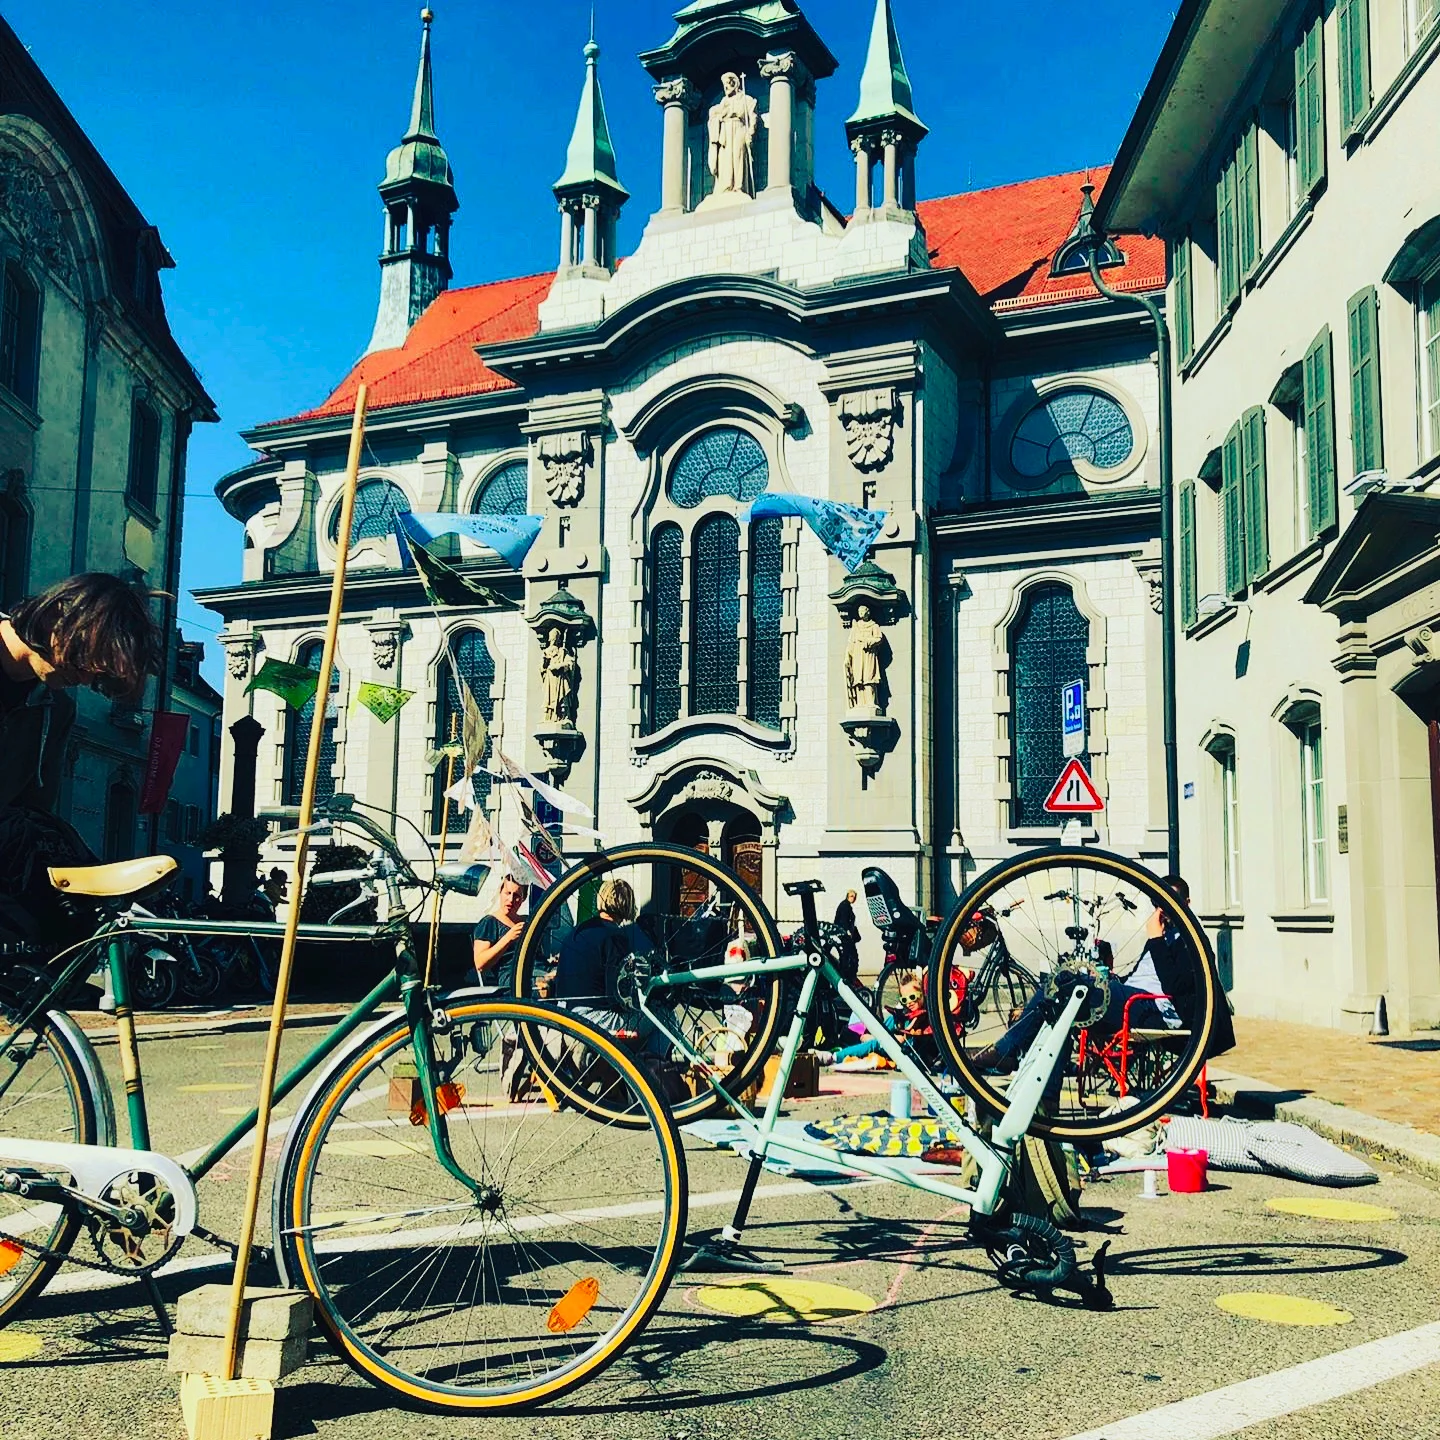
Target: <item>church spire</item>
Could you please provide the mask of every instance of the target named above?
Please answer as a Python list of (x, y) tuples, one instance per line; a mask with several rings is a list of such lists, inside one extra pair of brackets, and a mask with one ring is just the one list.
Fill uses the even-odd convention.
[(592, 36), (583, 49), (586, 69), (577, 116), (567, 152), (564, 171), (552, 188), (560, 207), (562, 228), (560, 270), (565, 272), (578, 268), (583, 272), (607, 275), (615, 269), (615, 232), (617, 216), (630, 194), (619, 180), (598, 74), (599, 47)]
[(914, 153), (919, 143), (929, 132), (914, 111), (913, 92), (903, 58), (889, 0), (877, 0), (857, 109), (846, 123), (846, 130), (857, 159), (857, 216), (872, 209), (872, 171), (877, 160), (884, 160), (883, 211), (914, 210)]
[(449, 159), (435, 131), (431, 44), (432, 10), (422, 10), (422, 40), (409, 126), (399, 146), (389, 153), (379, 191), (386, 214), (381, 270), (381, 294), (376, 323), (367, 351), (399, 346), (430, 302), (448, 286), (452, 273), (448, 257), (451, 218), (459, 204)]

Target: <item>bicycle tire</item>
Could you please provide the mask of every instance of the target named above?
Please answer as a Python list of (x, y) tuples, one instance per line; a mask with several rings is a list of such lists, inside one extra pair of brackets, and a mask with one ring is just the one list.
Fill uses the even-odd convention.
[(977, 1015), (987, 999), (1008, 1009), (1024, 1002), (1039, 984), (1038, 977), (1007, 953), (991, 967), (988, 961), (980, 967), (974, 983), (967, 987), (965, 999), (961, 1003), (961, 1016), (964, 1023), (970, 1023), (970, 1017)]
[(969, 968), (959, 936), (969, 916), (995, 896), (1047, 868), (1094, 871), (1123, 883), (1172, 916), (1184, 944), (1195, 987), (1188, 1026), (1176, 1032), (1184, 1047), (1175, 1064), (1156, 1078), (1152, 1089), (1125, 1106), (1107, 1105), (1094, 1114), (1036, 1112), (1028, 1132), (1059, 1140), (1094, 1142), (1127, 1133), (1158, 1119), (1200, 1074), (1213, 1027), (1218, 994), (1214, 960), (1202, 927), (1190, 908), (1164, 889), (1158, 877), (1136, 862), (1103, 850), (1053, 847), (1028, 852), (993, 867), (971, 883), (944, 923), (932, 954), (930, 977), (932, 1021), (945, 1065), (980, 1106), (997, 1114), (1005, 1110), (1006, 1093), (977, 1062), (977, 1055), (935, 1001), (950, 992), (955, 971)]
[(208, 955), (196, 950), (191, 957), (180, 959), (177, 981), (181, 995), (193, 1003), (204, 1004), (213, 1001), (218, 994), (223, 982), (223, 975), (219, 964)]
[[(323, 1330), (350, 1367), (414, 1407), (454, 1413), (521, 1411), (565, 1393), (610, 1365), (640, 1332), (665, 1296), (683, 1245), (688, 1198), (685, 1157), (677, 1126), (639, 1066), (603, 1030), (558, 1008), (512, 999), (456, 998), (447, 1003), (448, 1028), (431, 1045), (464, 1056), (448, 1073), (505, 1086), (504, 1039), (507, 1029), (539, 1029), (573, 1053), (589, 1055), (644, 1113), (648, 1133), (603, 1124), (546, 1102), (491, 1105), (458, 1099), (448, 1125), (457, 1162), (488, 1135), (496, 1145), (467, 1173), (490, 1177), (485, 1193), (417, 1215), (422, 1229), (398, 1230), (394, 1215), (327, 1206), (361, 1188), (354, 1151), (410, 1149), (401, 1177), (388, 1170), (380, 1188), (392, 1207), (439, 1194), (426, 1188), (445, 1178), (426, 1130), (409, 1130), (399, 1116), (369, 1122), (381, 1094), (393, 1102), (397, 1059), (411, 1052), (411, 1028), (403, 1016), (363, 1034), (316, 1084), (297, 1118), (297, 1139), (274, 1191), (277, 1255), (284, 1280), (311, 1292)], [(572, 1252), (592, 1280), (612, 1253), (620, 1256), (591, 1310), (569, 1330), (554, 1320), (584, 1279), (550, 1304), (558, 1287), (576, 1272)], [(472, 1297), (478, 1272), (479, 1302), (462, 1306), (440, 1282), (452, 1257), (459, 1255)], [(519, 1357), (458, 1357), (451, 1352), (461, 1331), (465, 1348), (487, 1346), (488, 1323), (500, 1326), (495, 1345), (512, 1345)], [(430, 1281), (418, 1306), (401, 1313), (379, 1309), (409, 1276), (391, 1274), (402, 1263), (418, 1276), (398, 1303), (409, 1306), (428, 1270)], [(596, 1186), (643, 1185), (646, 1200), (595, 1207)], [(450, 1209), (461, 1212), (441, 1237), (425, 1226)], [(591, 1336), (580, 1327), (613, 1311), (608, 1328)], [(541, 1211), (541, 1193), (553, 1193), (556, 1212)], [(360, 1313), (378, 1288), (370, 1321)], [(405, 1147), (390, 1137), (407, 1133), (418, 1137)], [(503, 1062), (497, 1073), (490, 1062), (498, 1044)], [(336, 1141), (337, 1130), (363, 1138)], [(518, 1379), (508, 1366), (529, 1367)], [(521, 1143), (527, 1126), (535, 1143)]]
[[(65, 1032), (46, 1014), (37, 1023), (41, 1042), (28, 1061), (18, 1061), (14, 1025), (22, 1012), (0, 1001), (0, 1075), (12, 1082), (0, 1099), (0, 1135), (86, 1144), (99, 1144), (101, 1105), (85, 1081), (85, 1069)], [(58, 1259), (16, 1256), (13, 1248), (4, 1257), (11, 1262), (0, 1276), (0, 1327), (15, 1319), (43, 1289), (62, 1262)], [(0, 1222), (18, 1223), (21, 1217), (33, 1220), (36, 1209), (53, 1208), (59, 1213), (48, 1235), (37, 1238), (28, 1230), (25, 1235), (51, 1251), (68, 1252), (82, 1228), (81, 1216), (72, 1208), (31, 1206), (19, 1198), (0, 1192)], [(43, 1091), (39, 1110), (33, 1098), (37, 1087), (48, 1083), (43, 1076), (29, 1082), (14, 1067), (32, 1064), (44, 1052), (63, 1085), (64, 1103), (45, 1104)], [(0, 1141), (0, 1167), (3, 1163), (3, 1145)], [(19, 1119), (25, 1106), (26, 1120)]]
[[(579, 914), (586, 889), (627, 866), (667, 865), (702, 878), (737, 907), (749, 931), (751, 959), (779, 956), (783, 944), (776, 923), (759, 897), (753, 894), (735, 872), (699, 851), (663, 842), (639, 842), (594, 852), (576, 863), (540, 900), (520, 937), (513, 987), (520, 998), (535, 998), (554, 945), (551, 931), (571, 913), (567, 908), (573, 900)], [(743, 1000), (752, 1013), (752, 1023), (741, 1048), (729, 1052), (728, 1067), (717, 1077), (727, 1095), (737, 1096), (760, 1074), (776, 1042), (784, 1012), (782, 974), (771, 974), (753, 981)], [(612, 1123), (627, 1124), (627, 1117), (595, 1095), (571, 1089), (565, 1073), (557, 1072), (546, 1081), (570, 1103)], [(682, 1125), (727, 1107), (725, 1100), (707, 1085), (699, 1085), (696, 1094), (673, 1098), (670, 1108)], [(723, 946), (719, 954), (703, 956), (705, 964), (724, 961)], [(650, 992), (652, 1001), (664, 1005), (666, 992)], [(544, 1057), (530, 1057), (543, 1068)], [(647, 918), (642, 907), (640, 924)]]
[(148, 966), (144, 952), (131, 956), (130, 982), (131, 998), (136, 1009), (157, 1010), (167, 1008), (175, 999), (178, 988), (177, 970), (180, 962), (175, 957), (163, 962), (157, 961), (152, 968)]

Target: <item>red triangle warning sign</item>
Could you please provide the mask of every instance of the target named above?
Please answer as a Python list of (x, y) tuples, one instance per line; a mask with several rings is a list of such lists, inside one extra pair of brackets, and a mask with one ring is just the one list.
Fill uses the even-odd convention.
[(1044, 803), (1043, 807), (1047, 812), (1059, 814), (1084, 814), (1100, 812), (1104, 809), (1104, 803), (1087, 771), (1078, 758), (1070, 760)]

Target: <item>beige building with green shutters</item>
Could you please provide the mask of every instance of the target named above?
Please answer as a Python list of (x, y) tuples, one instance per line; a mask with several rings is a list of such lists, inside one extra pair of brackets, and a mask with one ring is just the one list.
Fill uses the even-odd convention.
[(1186, 0), (1096, 209), (1108, 228), (1163, 236), (1171, 246), (1178, 605), (1178, 731), (1183, 861), (1239, 1011), (1365, 1030), (1383, 997), (1391, 1030), (1440, 1026), (1437, 876), (1440, 871), (1440, 271), (1440, 9), (1435, 0), (1340, 0), (1322, 5), (1266, 0)]

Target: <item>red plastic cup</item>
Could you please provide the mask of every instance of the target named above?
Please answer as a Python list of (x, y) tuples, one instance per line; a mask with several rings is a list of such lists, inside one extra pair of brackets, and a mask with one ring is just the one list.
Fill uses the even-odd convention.
[(1169, 1190), (1173, 1193), (1200, 1193), (1207, 1189), (1208, 1152), (1201, 1149), (1181, 1149), (1167, 1150), (1167, 1174)]

